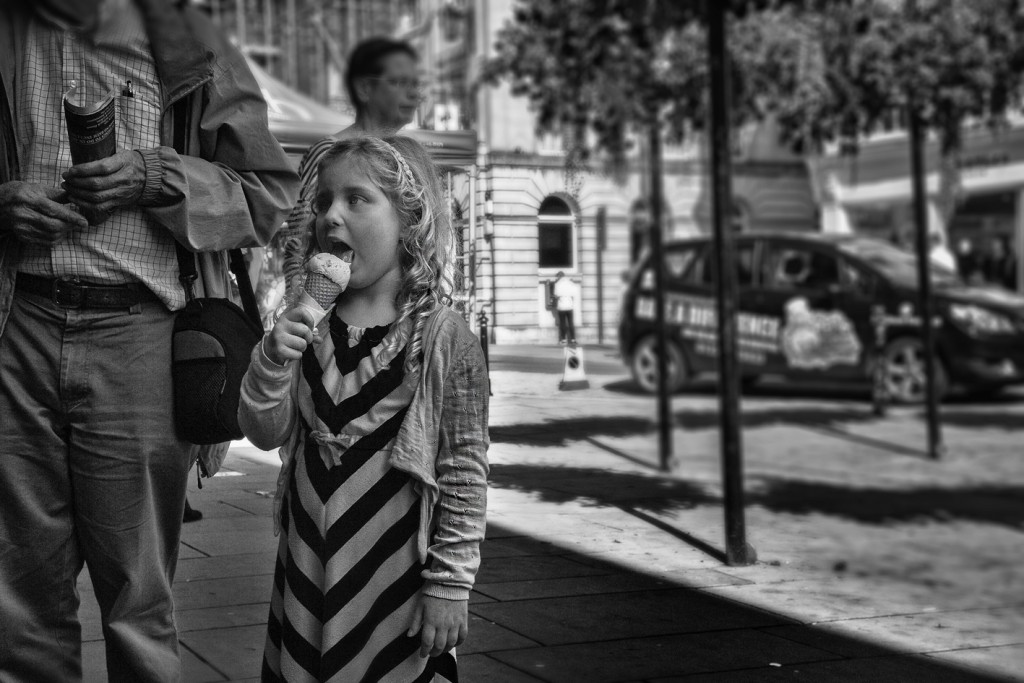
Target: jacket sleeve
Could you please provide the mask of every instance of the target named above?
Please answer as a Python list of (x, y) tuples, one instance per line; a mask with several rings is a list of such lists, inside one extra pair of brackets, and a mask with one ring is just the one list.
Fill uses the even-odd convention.
[(262, 341), (253, 350), (249, 367), (242, 380), (238, 414), (239, 424), (243, 433), (258, 449), (271, 450), (282, 445), (297, 427), (296, 381), (297, 361), (282, 366), (274, 363), (264, 354)]
[(194, 251), (210, 251), (266, 244), (284, 222), (298, 192), (298, 177), (280, 145), (269, 131), (266, 105), (257, 83), (236, 49), (227, 47), (216, 62), (213, 78), (194, 97), (201, 97), (201, 109), (196, 123), (188, 122), (191, 145), (198, 141), (198, 151), (183, 157), (168, 145), (140, 151), (145, 162), (147, 180), (140, 203), (156, 221), (171, 231), (178, 241)]
[(436, 512), (436, 524), (431, 544), (427, 550), (431, 567), (422, 574), (426, 581), (425, 594), (440, 598), (456, 600), (468, 599), (480, 561), (479, 543), (484, 539), (488, 472), (487, 450), (489, 445), (488, 426), (489, 382), (482, 351), (474, 338), (469, 338), (457, 350), (445, 384), (436, 470), (439, 495)]

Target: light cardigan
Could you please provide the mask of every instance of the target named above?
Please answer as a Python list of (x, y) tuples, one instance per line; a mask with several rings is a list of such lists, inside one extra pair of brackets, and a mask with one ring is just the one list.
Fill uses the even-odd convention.
[[(425, 325), (423, 337), (424, 360), (420, 368), (406, 376), (404, 382), (416, 391), (395, 440), (390, 457), (392, 466), (414, 477), (421, 502), (418, 548), (421, 562), (431, 561), (424, 573), (426, 595), (453, 600), (467, 600), (480, 562), (479, 544), (484, 538), (486, 508), (489, 382), (481, 345), (460, 316), (446, 306), (437, 306)], [(300, 425), (297, 392), (300, 385), (301, 365), (297, 360), (279, 366), (267, 358), (260, 343), (253, 351), (252, 362), (242, 382), (239, 421), (243, 431), (253, 444), (266, 451), (278, 447), (282, 462), (274, 508), (276, 530), (280, 521), (280, 509), (295, 457), (303, 452), (306, 437)], [(327, 318), (318, 325), (321, 334), (330, 334)], [(381, 344), (372, 353), (394, 355)], [(401, 334), (408, 336), (408, 324)]]

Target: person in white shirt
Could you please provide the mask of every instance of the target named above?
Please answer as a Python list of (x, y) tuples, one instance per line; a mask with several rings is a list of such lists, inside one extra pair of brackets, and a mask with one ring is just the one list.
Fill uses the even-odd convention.
[(938, 265), (943, 268), (955, 273), (958, 271), (956, 258), (944, 242), (942, 237), (939, 233), (933, 232), (929, 235), (930, 248), (929, 259), (933, 265)]
[(573, 314), (576, 298), (578, 294), (578, 286), (573, 282), (565, 277), (563, 271), (559, 271), (554, 282), (552, 291), (555, 302), (556, 315), (559, 329), (559, 344), (576, 344)]

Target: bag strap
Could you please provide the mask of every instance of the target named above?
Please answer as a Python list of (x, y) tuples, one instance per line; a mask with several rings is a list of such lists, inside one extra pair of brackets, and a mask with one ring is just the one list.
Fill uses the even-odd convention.
[(231, 269), (234, 273), (245, 312), (258, 327), (263, 327), (254, 292), (245, 262), (240, 249), (233, 249), (229, 251)]
[[(251, 282), (241, 249), (232, 249), (228, 251), (229, 257), (230, 269), (234, 273), (245, 313), (258, 326), (262, 329), (262, 323)], [(198, 276), (194, 254), (175, 239), (176, 252), (179, 268), (179, 279), (185, 291), (186, 303), (195, 300), (195, 286)], [(184, 154), (186, 135), (186, 123), (188, 112), (186, 99), (182, 99), (173, 104), (173, 147), (180, 154)]]

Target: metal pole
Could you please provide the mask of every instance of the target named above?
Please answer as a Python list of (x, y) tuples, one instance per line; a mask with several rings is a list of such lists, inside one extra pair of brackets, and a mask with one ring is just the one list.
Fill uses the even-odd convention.
[(1015, 291), (1019, 293), (1024, 291), (1024, 190), (1018, 190), (1015, 197), (1014, 240), (1014, 251), (1017, 256), (1016, 261), (1016, 270), (1015, 274), (1016, 284)]
[(476, 305), (476, 289), (477, 247), (476, 240), (477, 228), (476, 224), (477, 218), (477, 177), (479, 165), (475, 163), (469, 172), (469, 216), (467, 246), (467, 261), (465, 286), (467, 294), (466, 310), (467, 320), (471, 325), (474, 321), (474, 316)]
[(736, 284), (734, 238), (731, 226), (731, 154), (730, 135), (729, 68), (726, 40), (726, 3), (709, 0), (704, 4), (709, 13), (709, 58), (711, 81), (711, 109), (712, 219), (714, 234), (718, 337), (718, 365), (721, 426), (721, 455), (722, 459), (727, 563), (731, 566), (749, 565), (756, 561), (756, 551), (746, 542), (741, 431), (739, 415), (739, 380), (737, 362), (736, 325)]
[(657, 408), (659, 435), (659, 462), (662, 471), (669, 472), (672, 449), (672, 421), (670, 407), (670, 390), (668, 374), (668, 343), (665, 320), (664, 284), (666, 280), (663, 254), (661, 225), (662, 221), (662, 159), (659, 121), (655, 112), (650, 119), (649, 130), (648, 156), (650, 167), (650, 210), (649, 240), (655, 291), (655, 320), (658, 387)]
[(489, 374), (489, 350), (488, 327), (488, 320), (485, 307), (481, 307), (480, 313), (478, 313), (479, 335), (482, 350), (488, 372)]
[(489, 365), (489, 348), (488, 325), (488, 320), (486, 312), (486, 304), (480, 307), (478, 315), (479, 334), (482, 351), (484, 357), (486, 370), (488, 379), (489, 391), (489, 395), (493, 395), (493, 389), (490, 384)]
[(287, 80), (288, 84), (294, 88), (298, 88), (298, 76), (297, 31), (296, 0), (287, 0), (286, 9), (286, 22), (287, 28), (285, 33)]
[(246, 32), (247, 25), (246, 8), (246, 0), (237, 0), (236, 7), (236, 25), (238, 45), (238, 49), (244, 53), (247, 39)]
[(268, 54), (267, 64), (269, 72), (276, 75), (280, 75), (280, 72), (273, 68), (270, 68), (269, 50), (273, 44), (274, 22), (274, 8), (271, 3), (271, 0), (263, 0), (263, 39), (264, 47), (269, 51), (264, 54)]
[(887, 331), (886, 310), (884, 305), (872, 305), (871, 322), (874, 333), (874, 344), (873, 351), (874, 361), (872, 377), (872, 395), (873, 411), (876, 416), (883, 417), (887, 414), (889, 399), (886, 382), (887, 376), (884, 353), (887, 340)]
[[(939, 420), (935, 376), (936, 366), (930, 268), (928, 223), (923, 144), (923, 130), (915, 89), (910, 86), (908, 94), (908, 111), (913, 198), (919, 290), (919, 301), (922, 341), (924, 352), (926, 383), (926, 402), (927, 442), (929, 458), (936, 460), (941, 458), (943, 448)], [(908, 0), (906, 8), (912, 20), (916, 14), (916, 1)]]
[(606, 247), (607, 223), (607, 215), (606, 210), (603, 206), (598, 209), (596, 219), (596, 265), (597, 287), (597, 313), (598, 335), (598, 344), (604, 344), (604, 297), (603, 254)]

